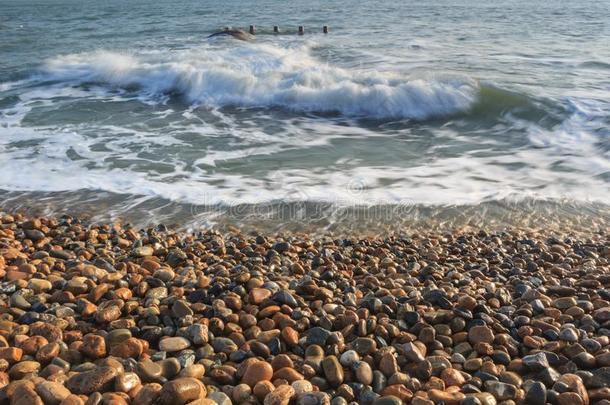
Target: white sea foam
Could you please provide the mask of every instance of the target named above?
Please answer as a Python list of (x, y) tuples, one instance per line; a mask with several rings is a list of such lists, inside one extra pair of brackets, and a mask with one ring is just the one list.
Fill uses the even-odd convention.
[[(120, 155), (129, 160), (138, 156), (127, 148), (134, 138), (145, 139), (149, 147), (158, 141), (169, 145), (168, 139), (156, 139), (154, 134), (136, 134), (124, 128), (109, 126), (103, 128), (110, 140), (107, 145), (111, 152), (92, 151), (92, 140), (82, 136), (76, 131), (66, 131), (44, 138), (40, 131), (34, 131), (28, 128), (14, 128), (12, 137), (1, 144), (0, 165), (4, 174), (0, 178), (0, 189), (16, 191), (49, 192), (91, 190), (133, 195), (134, 198), (160, 198), (181, 203), (200, 205), (256, 203), (302, 201), (330, 202), (339, 206), (388, 204), (424, 204), (429, 205), (472, 204), (509, 198), (558, 199), (569, 198), (573, 200), (607, 202), (610, 197), (610, 192), (603, 179), (585, 178), (580, 171), (562, 172), (553, 169), (557, 159), (552, 153), (534, 149), (522, 150), (509, 155), (485, 158), (465, 155), (460, 157), (432, 159), (425, 164), (408, 167), (363, 165), (344, 170), (322, 169), (281, 169), (270, 171), (263, 178), (244, 173), (231, 173), (186, 166), (182, 161), (172, 161), (173, 169), (165, 173), (150, 171), (145, 172), (129, 167), (115, 167), (110, 161)], [(216, 160), (244, 157), (236, 151), (224, 155), (217, 153), (211, 154), (209, 160), (199, 159), (197, 164), (212, 164)], [(41, 145), (27, 148), (8, 148), (10, 142), (20, 139), (40, 140)], [(70, 148), (85, 159), (72, 160), (66, 153)], [(509, 169), (510, 165), (529, 161), (529, 165), (519, 170)], [(254, 148), (250, 157), (267, 152)], [(145, 148), (145, 143), (141, 140), (138, 144)], [(574, 164), (582, 161), (574, 157)]]
[(463, 78), (412, 78), (402, 75), (370, 71), (359, 71), (326, 64), (312, 56), (308, 47), (283, 47), (267, 44), (245, 44), (226, 48), (211, 43), (194, 49), (143, 54), (130, 54), (101, 51), (60, 56), (47, 61), (44, 71), (49, 79), (76, 83), (91, 82), (116, 88), (136, 88), (145, 96), (165, 96), (177, 93), (189, 103), (213, 107), (233, 106), (244, 107), (276, 107), (297, 111), (324, 112), (371, 118), (398, 118), (421, 119), (452, 114), (468, 110), (477, 101), (478, 85), (474, 80)]

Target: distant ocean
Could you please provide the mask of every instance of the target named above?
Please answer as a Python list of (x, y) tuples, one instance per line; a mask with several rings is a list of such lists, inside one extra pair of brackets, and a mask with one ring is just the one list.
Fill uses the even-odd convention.
[[(610, 1), (378, 1), (184, 1), (0, 0), (0, 209), (26, 208), (51, 213), (69, 212), (144, 224), (166, 222), (186, 226), (227, 224), (317, 230), (360, 229), (366, 231), (418, 224), (427, 226), (496, 225), (607, 227), (610, 209)], [(257, 26), (256, 40), (250, 43), (227, 38), (205, 38), (225, 26), (247, 28), (251, 23)], [(295, 35), (299, 24), (306, 28), (303, 36)], [(329, 35), (322, 34), (322, 25), (329, 25)], [(274, 25), (280, 26), (280, 35), (271, 32)]]

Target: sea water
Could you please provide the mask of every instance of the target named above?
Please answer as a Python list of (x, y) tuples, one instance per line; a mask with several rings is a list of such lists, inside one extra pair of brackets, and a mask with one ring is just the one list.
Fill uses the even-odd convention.
[[(432, 2), (375, 0), (363, 2), (336, 0), (289, 2), (276, 0), (246, 1), (0, 0), (0, 209), (28, 208), (51, 213), (67, 212), (145, 224), (167, 222), (183, 225), (250, 225), (325, 230), (414, 225), (536, 225), (574, 223), (607, 228), (610, 207), (610, 2), (441, 0)], [(206, 38), (226, 26), (246, 28), (253, 23), (257, 30), (254, 42), (242, 42), (229, 37)], [(296, 35), (299, 24), (305, 27), (305, 35)]]

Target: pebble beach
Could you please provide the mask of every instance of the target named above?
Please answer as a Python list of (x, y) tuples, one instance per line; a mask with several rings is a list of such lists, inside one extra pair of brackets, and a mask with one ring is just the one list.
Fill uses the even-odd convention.
[(5, 214), (0, 216), (0, 403), (71, 405), (117, 404), (152, 405), (256, 404), (273, 405), (377, 405), (610, 404), (610, 233), (602, 231), (560, 236), (533, 231), (426, 233), (359, 239), (298, 235), (279, 236), (216, 231), (176, 232), (161, 226), (139, 229), (117, 224), (92, 224), (69, 216), (44, 218)]
[(545, 0), (483, 1), (310, 0), (306, 1), (122, 0), (0, 0), (0, 405), (610, 405), (610, 13), (610, 0), (559, 2)]

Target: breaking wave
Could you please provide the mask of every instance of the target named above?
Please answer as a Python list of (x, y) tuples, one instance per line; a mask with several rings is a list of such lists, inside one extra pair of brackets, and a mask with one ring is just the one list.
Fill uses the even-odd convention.
[(133, 54), (102, 51), (61, 56), (48, 60), (43, 69), (47, 80), (82, 84), (93, 83), (108, 87), (137, 91), (144, 97), (157, 97), (178, 96), (190, 104), (212, 107), (280, 108), (294, 111), (339, 114), (347, 116), (380, 119), (392, 118), (421, 120), (468, 111), (477, 101), (480, 87), (475, 80), (462, 77), (410, 77), (404, 74), (350, 69), (330, 65), (312, 56), (310, 48), (306, 46), (287, 48), (269, 44), (246, 44), (229, 48), (209, 44), (194, 49), (143, 54)]

